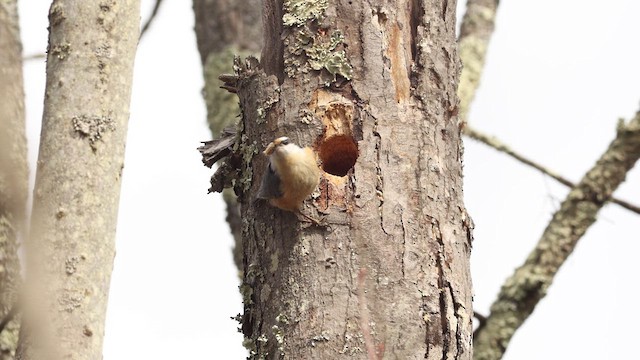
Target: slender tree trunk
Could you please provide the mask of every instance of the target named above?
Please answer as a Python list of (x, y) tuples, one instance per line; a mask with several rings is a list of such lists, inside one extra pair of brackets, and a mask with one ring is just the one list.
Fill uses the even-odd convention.
[(31, 239), (28, 245), (28, 278), (36, 294), (30, 299), (41, 299), (40, 303), (29, 303), (18, 353), (20, 359), (101, 359), (105, 317), (114, 253), (114, 243), (131, 89), (133, 62), (139, 34), (139, 0), (107, 0), (96, 2), (73, 0), (54, 0), (49, 12), (50, 30), (47, 64), (47, 78), (44, 111), (34, 198)]
[[(17, 291), (20, 281), (20, 267), (17, 253), (19, 233), (23, 230), (28, 184), (28, 171), (27, 148), (25, 133), (25, 121), (22, 64), (22, 50), (20, 38), (17, 4), (16, 0), (0, 1), (0, 202), (0, 323), (13, 317), (11, 311), (15, 306), (17, 299)], [(18, 337), (19, 325), (15, 317), (0, 329), (0, 360), (8, 360), (14, 358)]]
[[(195, 17), (195, 31), (203, 68), (204, 84), (204, 89), (203, 93), (207, 109), (207, 122), (214, 138), (218, 137), (225, 127), (235, 124), (238, 120), (239, 108), (236, 96), (220, 88), (220, 82), (217, 78), (222, 74), (228, 74), (233, 72), (232, 64), (234, 56), (246, 56), (259, 54), (262, 46), (261, 0), (255, 0), (193, 0), (193, 6)], [(235, 195), (230, 189), (224, 189), (223, 198), (227, 206), (227, 220), (235, 243), (233, 254), (234, 261), (240, 273), (242, 272), (242, 249), (240, 207)]]
[(460, 56), (464, 65), (460, 75), (460, 81), (458, 93), (460, 100), (460, 105), (459, 118), (464, 122), (468, 121), (468, 115), (471, 104), (475, 96), (476, 91), (479, 86), (485, 60), (492, 34), (494, 29), (496, 16), (499, 4), (499, 0), (467, 0), (467, 8), (461, 23), (459, 40), (458, 38)]
[[(254, 58), (238, 64), (238, 88), (243, 116), (242, 141), (236, 155), (242, 159), (241, 175), (234, 185), (242, 204), (245, 280), (241, 289), (245, 303), (243, 326), (247, 346), (254, 358), (319, 359), (365, 358), (414, 359), (471, 359), (471, 282), (469, 272), (471, 225), (463, 204), (460, 130), (457, 121), (457, 87), (459, 66), (455, 37), (455, 1), (401, 0), (378, 6), (365, 1), (269, 0), (264, 4), (265, 38), (261, 65)], [(296, 216), (254, 200), (267, 160), (261, 152), (274, 137), (288, 135), (296, 144), (314, 146), (325, 170), (318, 190), (302, 211), (315, 217), (324, 217), (328, 227), (309, 226), (298, 221)]]

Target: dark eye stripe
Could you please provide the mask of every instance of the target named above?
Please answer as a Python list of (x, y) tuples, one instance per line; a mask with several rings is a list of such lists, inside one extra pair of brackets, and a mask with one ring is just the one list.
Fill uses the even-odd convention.
[(281, 145), (287, 145), (289, 144), (289, 140), (288, 138), (284, 138), (283, 140), (282, 138)]

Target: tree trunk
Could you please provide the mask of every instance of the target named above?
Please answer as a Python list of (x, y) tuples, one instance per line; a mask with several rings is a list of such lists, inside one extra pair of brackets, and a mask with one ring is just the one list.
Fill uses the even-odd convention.
[[(17, 4), (15, 0), (0, 1), (0, 202), (0, 323), (13, 317), (11, 312), (17, 300), (17, 291), (20, 281), (20, 267), (17, 253), (18, 243), (18, 235), (23, 229), (28, 192), (28, 171), (27, 148), (25, 133), (25, 121), (22, 64), (22, 50), (20, 38)], [(17, 319), (13, 319), (0, 329), (0, 360), (14, 359), (19, 328)]]
[[(234, 56), (258, 55), (262, 47), (261, 0), (214, 0), (193, 0), (193, 6), (195, 17), (195, 31), (203, 68), (204, 84), (204, 89), (203, 93), (207, 110), (207, 122), (214, 138), (218, 137), (224, 128), (236, 123), (238, 119), (239, 109), (236, 96), (220, 88), (219, 75), (233, 72), (232, 64)], [(227, 206), (227, 215), (226, 219), (234, 239), (233, 257), (240, 274), (242, 270), (242, 249), (240, 207), (234, 193), (229, 189), (224, 189), (223, 198)]]
[(29, 303), (29, 313), (25, 317), (25, 330), (21, 335), (18, 358), (23, 359), (101, 359), (105, 315), (114, 254), (114, 243), (131, 89), (133, 62), (139, 34), (139, 0), (90, 2), (73, 0), (54, 0), (49, 13), (50, 26), (45, 101), (32, 218), (32, 235), (27, 247), (28, 263), (28, 280), (36, 293), (29, 299), (41, 299), (41, 303)]
[[(319, 359), (363, 358), (416, 359), (471, 359), (471, 282), (469, 272), (471, 225), (463, 204), (460, 130), (456, 119), (459, 64), (455, 38), (455, 1), (399, 1), (378, 7), (362, 1), (340, 1), (272, 0), (264, 2), (265, 40), (261, 65), (254, 58), (239, 64), (237, 87), (243, 115), (242, 141), (237, 152), (242, 157), (241, 176), (234, 183), (242, 205), (244, 256), (244, 281), (241, 289), (245, 303), (243, 326), (247, 346), (254, 358)], [(309, 226), (298, 221), (295, 215), (254, 200), (268, 159), (260, 153), (274, 137), (285, 135), (300, 146), (312, 146), (322, 162), (323, 173), (319, 189), (306, 204), (302, 212), (324, 219), (328, 226)]]

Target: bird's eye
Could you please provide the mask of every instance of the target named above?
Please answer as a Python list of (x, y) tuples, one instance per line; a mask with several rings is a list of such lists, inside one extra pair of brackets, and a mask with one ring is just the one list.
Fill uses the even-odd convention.
[(290, 142), (288, 138), (285, 138), (281, 140), (281, 145), (288, 145)]

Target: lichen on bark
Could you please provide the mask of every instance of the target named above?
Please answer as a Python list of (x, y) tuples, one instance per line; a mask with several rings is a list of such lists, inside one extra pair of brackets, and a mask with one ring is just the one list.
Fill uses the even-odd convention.
[(326, 0), (315, 1), (307, 0), (288, 0), (283, 3), (284, 14), (282, 17), (283, 25), (290, 27), (289, 34), (285, 37), (284, 42), (286, 51), (284, 57), (285, 71), (289, 77), (293, 77), (301, 73), (305, 73), (311, 70), (319, 71), (324, 70), (328, 73), (325, 82), (327, 86), (336, 80), (336, 76), (339, 75), (348, 80), (352, 77), (353, 69), (349, 62), (345, 51), (340, 49), (344, 46), (344, 37), (339, 29), (332, 30), (327, 32), (326, 26), (321, 23), (325, 18), (324, 13), (328, 5)]

